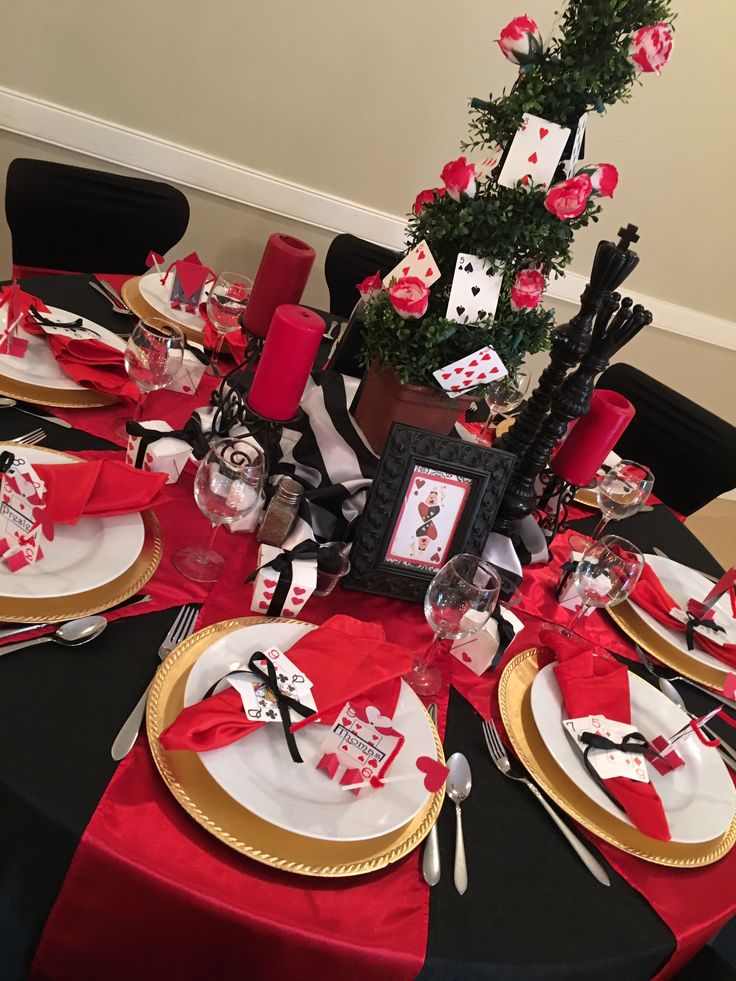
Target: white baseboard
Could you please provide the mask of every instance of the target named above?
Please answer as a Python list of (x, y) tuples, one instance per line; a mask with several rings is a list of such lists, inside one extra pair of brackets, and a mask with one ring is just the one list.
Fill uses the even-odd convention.
[[(307, 187), (105, 120), (8, 89), (0, 86), (0, 128), (8, 131), (100, 160), (116, 164), (300, 222), (338, 233), (345, 232), (397, 250), (403, 248), (405, 219), (366, 207), (354, 202)], [(637, 295), (633, 298), (653, 311), (657, 328), (736, 351), (736, 323), (649, 296)], [(570, 271), (564, 277), (550, 282), (547, 294), (550, 298), (577, 304), (586, 282), (585, 276)]]

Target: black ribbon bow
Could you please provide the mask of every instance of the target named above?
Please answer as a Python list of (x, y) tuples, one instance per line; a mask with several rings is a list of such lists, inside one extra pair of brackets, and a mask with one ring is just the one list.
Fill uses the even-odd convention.
[(181, 440), (189, 444), (196, 459), (201, 460), (206, 454), (209, 448), (210, 435), (204, 433), (198, 419), (193, 414), (182, 429), (162, 431), (150, 429), (131, 419), (126, 422), (126, 430), (128, 434), (140, 439), (134, 465), (138, 468), (142, 463), (147, 449), (150, 444), (160, 439), (169, 437)]
[(278, 581), (266, 612), (267, 616), (279, 616), (282, 610), (293, 581), (293, 570), (292, 563), (296, 560), (316, 559), (321, 547), (314, 539), (301, 542), (292, 549), (284, 550), (268, 562), (254, 569), (245, 580), (246, 584), (254, 581), (259, 572), (267, 568), (272, 569), (278, 576)]
[(694, 633), (695, 629), (699, 627), (705, 627), (716, 632), (726, 632), (724, 627), (716, 623), (710, 614), (700, 618), (687, 611), (688, 622), (687, 621), (685, 634), (687, 647), (689, 651), (693, 651), (695, 642)]
[[(266, 688), (274, 697), (281, 720), (286, 741), (292, 760), (296, 763), (302, 763), (303, 760), (299, 752), (291, 726), (290, 710), (294, 710), (305, 719), (315, 714), (315, 710), (301, 704), (297, 699), (285, 694), (279, 689), (275, 666), (262, 652), (256, 651), (251, 656), (248, 663), (249, 670), (263, 682)], [(265, 661), (265, 671), (257, 665), (257, 661)]]
[(72, 321), (67, 322), (50, 320), (41, 314), (34, 305), (30, 305), (29, 310), (32, 321), (39, 325), (49, 327), (62, 327), (73, 331), (79, 329), (84, 329), (96, 336), (100, 336), (96, 332), (87, 328), (83, 328), (83, 322), (82, 318), (78, 318)]
[(557, 591), (557, 595), (558, 601), (569, 579), (576, 569), (578, 565), (578, 560), (570, 559), (561, 566), (561, 571), (563, 574), (558, 584)]
[(637, 731), (625, 735), (619, 744), (602, 734), (585, 731), (579, 736), (580, 740), (586, 747), (583, 753), (583, 761), (590, 776), (612, 802), (621, 810), (621, 804), (606, 786), (606, 782), (601, 778), (589, 759), (589, 754), (592, 749), (599, 749), (608, 751), (617, 750), (627, 753), (637, 753), (645, 757), (660, 756), (643, 735)]
[(499, 638), (499, 642), (497, 650), (491, 662), (490, 667), (492, 671), (499, 663), (508, 646), (514, 638), (515, 632), (513, 625), (503, 617), (500, 605), (499, 604), (491, 615), (498, 625)]

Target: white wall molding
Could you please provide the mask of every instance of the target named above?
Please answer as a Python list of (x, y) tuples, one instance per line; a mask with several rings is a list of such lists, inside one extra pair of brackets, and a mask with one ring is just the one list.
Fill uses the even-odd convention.
[[(397, 249), (403, 247), (405, 219), (401, 217), (374, 210), (354, 202), (307, 187), (105, 120), (8, 89), (0, 86), (0, 128), (32, 139), (167, 180), (303, 223), (336, 232), (349, 232), (376, 243)], [(656, 328), (736, 351), (736, 323), (649, 296), (637, 295), (633, 298), (654, 312)], [(551, 282), (547, 293), (550, 298), (577, 304), (586, 281), (582, 275), (571, 272)]]

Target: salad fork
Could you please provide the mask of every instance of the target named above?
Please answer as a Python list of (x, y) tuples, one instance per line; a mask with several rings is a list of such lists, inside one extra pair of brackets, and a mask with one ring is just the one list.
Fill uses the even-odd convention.
[(39, 428), (30, 432), (12, 439), (9, 442), (22, 445), (35, 445), (43, 442), (46, 438), (46, 433), (41, 429)]
[(510, 761), (501, 741), (494, 723), (483, 720), (482, 724), (484, 736), (489, 754), (494, 764), (505, 777), (524, 783), (547, 812), (583, 863), (598, 881), (603, 885), (610, 886), (610, 880), (604, 868), (590, 851), (560, 818), (533, 782), (525, 776), (513, 773)]

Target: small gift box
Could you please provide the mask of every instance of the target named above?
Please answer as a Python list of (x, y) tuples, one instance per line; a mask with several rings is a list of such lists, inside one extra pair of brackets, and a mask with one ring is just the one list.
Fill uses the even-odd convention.
[[(380, 708), (369, 703), (364, 699), (356, 699), (345, 704), (321, 746), (321, 755), (316, 764), (316, 770), (323, 770), (330, 779), (350, 788), (352, 793), (357, 796), (364, 787), (355, 785), (366, 784), (370, 789), (370, 781), (383, 778), (405, 742), (403, 734), (394, 729), (392, 719), (383, 715)], [(390, 685), (385, 689), (393, 691), (394, 686)]]
[(196, 392), (206, 369), (206, 363), (198, 358), (191, 350), (187, 349), (184, 353), (181, 367), (168, 387), (169, 391), (191, 395)]
[(0, 482), (0, 554), (3, 563), (9, 571), (14, 572), (43, 558), (41, 518), (45, 507), (46, 487), (31, 465), (24, 461), (12, 459)]
[[(497, 662), (514, 636), (523, 628), (523, 623), (512, 613), (504, 608), (502, 612), (498, 610), (497, 615), (488, 619), (482, 627), (468, 637), (456, 641), (451, 645), (450, 653), (477, 675), (480, 675)], [(481, 624), (486, 615), (472, 609), (466, 613), (464, 619)]]
[[(126, 462), (137, 469), (167, 474), (166, 484), (176, 483), (192, 452), (192, 446), (184, 440), (164, 435), (173, 431), (171, 426), (163, 420), (147, 420), (144, 426), (134, 427), (141, 433), (129, 435), (126, 456)], [(161, 432), (161, 436), (154, 435)]]
[(261, 615), (293, 617), (300, 615), (304, 605), (315, 589), (317, 578), (317, 543), (303, 542), (290, 551), (264, 544), (259, 547), (258, 562), (250, 610)]
[[(584, 551), (591, 543), (591, 539), (579, 533), (575, 533), (570, 536), (569, 542), (571, 550), (569, 560), (562, 567), (562, 576), (559, 582), (557, 592), (557, 601), (562, 608), (574, 612), (584, 605), (584, 601), (576, 580), (575, 571)], [(590, 615), (596, 607), (586, 606), (583, 612), (582, 617)]]

